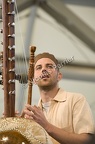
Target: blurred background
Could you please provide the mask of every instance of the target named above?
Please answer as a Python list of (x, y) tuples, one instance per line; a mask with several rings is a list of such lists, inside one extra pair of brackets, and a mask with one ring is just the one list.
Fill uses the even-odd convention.
[[(82, 93), (86, 98), (90, 106), (95, 120), (95, 0), (25, 0), (19, 1), (21, 0), (15, 0), (15, 38), (16, 50), (15, 48), (16, 54), (16, 72), (22, 74), (26, 75), (28, 71), (29, 49), (30, 46), (36, 46), (36, 50), (35, 55), (44, 52), (49, 52), (55, 55), (59, 62), (59, 63), (63, 62), (67, 60), (73, 60), (66, 64), (60, 69), (63, 75), (63, 79), (61, 80), (59, 85), (65, 90), (68, 91)], [(18, 81), (16, 81), (16, 110), (21, 111), (27, 101), (27, 97), (28, 85), (27, 83), (22, 84)], [(37, 104), (40, 96), (37, 86), (33, 84), (32, 105)], [(0, 116), (2, 116), (4, 104), (4, 93), (2, 89), (4, 86), (0, 85)], [(2, 41), (2, 34), (0, 34), (0, 41)], [(0, 11), (0, 16), (2, 19), (2, 11)], [(0, 22), (0, 28), (2, 28), (2, 22)], [(0, 51), (3, 50), (2, 46), (1, 44)], [(3, 1), (0, 1), (1, 6)], [(22, 58), (25, 57), (25, 59)]]

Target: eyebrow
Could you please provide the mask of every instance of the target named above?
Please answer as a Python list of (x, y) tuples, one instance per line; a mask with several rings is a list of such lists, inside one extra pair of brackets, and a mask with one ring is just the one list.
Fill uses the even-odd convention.
[(41, 66), (41, 64), (37, 65), (33, 68), (39, 67), (37, 66)]
[[(47, 66), (48, 65), (55, 65), (51, 63), (46, 63), (45, 65)], [(40, 65), (36, 65), (35, 68), (39, 66), (42, 66), (42, 64), (38, 64)]]
[(49, 63), (45, 64), (48, 65), (53, 65), (55, 64)]

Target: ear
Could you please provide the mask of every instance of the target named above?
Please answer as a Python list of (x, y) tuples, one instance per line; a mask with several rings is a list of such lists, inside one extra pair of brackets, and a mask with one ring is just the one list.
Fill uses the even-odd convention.
[(58, 72), (58, 80), (59, 82), (62, 78), (63, 77), (61, 72)]

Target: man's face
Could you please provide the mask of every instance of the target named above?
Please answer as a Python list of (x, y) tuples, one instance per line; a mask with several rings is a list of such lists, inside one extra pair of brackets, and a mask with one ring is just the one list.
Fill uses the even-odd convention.
[(47, 58), (42, 58), (40, 59), (39, 59), (35, 65), (34, 70), (34, 79), (36, 83), (39, 87), (44, 87), (49, 86), (53, 87), (52, 86), (57, 84), (58, 80), (58, 71), (55, 64), (51, 59)]

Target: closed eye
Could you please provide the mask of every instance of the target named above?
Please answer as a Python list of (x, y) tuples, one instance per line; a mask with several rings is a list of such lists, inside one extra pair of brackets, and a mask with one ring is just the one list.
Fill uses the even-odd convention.
[(36, 66), (35, 70), (39, 70), (43, 67), (41, 65), (37, 65), (39, 66)]
[(51, 64), (47, 64), (47, 68), (50, 69), (56, 68), (55, 67), (55, 65)]

